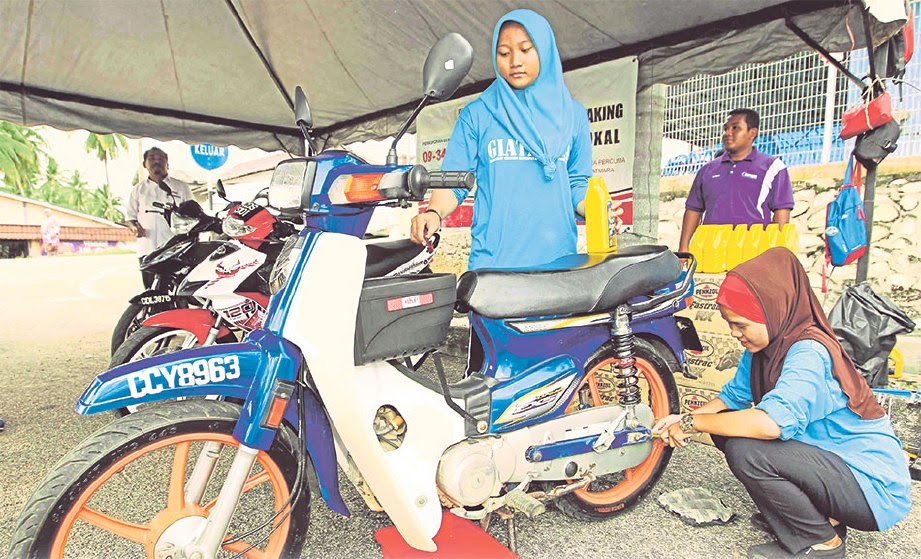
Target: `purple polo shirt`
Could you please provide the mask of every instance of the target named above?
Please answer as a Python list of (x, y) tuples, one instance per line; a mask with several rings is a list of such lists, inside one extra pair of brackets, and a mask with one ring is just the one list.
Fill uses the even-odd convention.
[(702, 224), (762, 224), (766, 225), (772, 222), (772, 212), (779, 209), (790, 209), (794, 207), (793, 190), (787, 169), (781, 160), (754, 150), (744, 159), (734, 163), (726, 153), (703, 166), (697, 174), (690, 190), (685, 208), (704, 213)]

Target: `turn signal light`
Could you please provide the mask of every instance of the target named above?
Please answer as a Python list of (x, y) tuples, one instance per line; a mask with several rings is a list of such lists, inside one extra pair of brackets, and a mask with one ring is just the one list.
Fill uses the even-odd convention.
[(291, 401), (294, 388), (292, 384), (276, 381), (272, 391), (273, 395), (271, 402), (263, 416), (261, 426), (268, 428), (276, 429), (280, 426), (287, 408)]
[(374, 174), (342, 175), (336, 178), (329, 191), (330, 200), (335, 204), (357, 203), (378, 201), (384, 199), (379, 190), (384, 173)]
[(339, 175), (333, 182), (328, 193), (331, 203), (336, 204), (365, 203), (406, 197), (406, 171), (392, 171), (384, 173), (368, 173)]

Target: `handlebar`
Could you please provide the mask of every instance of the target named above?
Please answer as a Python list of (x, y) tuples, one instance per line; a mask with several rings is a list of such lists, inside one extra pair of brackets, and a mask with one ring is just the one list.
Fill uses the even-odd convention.
[(428, 189), (450, 189), (459, 188), (472, 189), (475, 183), (475, 175), (467, 171), (443, 171), (431, 172), (421, 165), (416, 165), (407, 173), (407, 183), (410, 193), (410, 199), (421, 200)]
[(408, 169), (403, 168), (396, 169), (384, 167), (368, 166), (367, 170), (363, 169), (339, 175), (331, 184), (328, 194), (330, 202), (334, 205), (343, 205), (359, 203), (374, 203), (390, 201), (422, 201), (427, 190), (434, 189), (473, 188), (476, 179), (472, 173), (464, 171), (449, 171), (429, 172), (423, 165), (416, 165)]

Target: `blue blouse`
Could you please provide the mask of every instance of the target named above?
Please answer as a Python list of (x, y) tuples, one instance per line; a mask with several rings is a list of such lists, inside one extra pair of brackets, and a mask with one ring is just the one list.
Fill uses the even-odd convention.
[[(755, 407), (766, 412), (781, 429), (780, 440), (797, 440), (836, 454), (847, 464), (857, 480), (876, 519), (879, 530), (885, 530), (906, 516), (911, 508), (910, 476), (901, 443), (894, 433), (888, 416), (871, 420), (863, 420), (847, 406), (847, 398), (832, 373), (832, 361), (827, 349), (819, 341), (801, 340), (792, 345), (785, 359), (779, 380)], [(752, 405), (750, 382), (751, 352), (745, 351), (733, 379), (725, 384), (718, 397), (731, 409), (745, 409)]]

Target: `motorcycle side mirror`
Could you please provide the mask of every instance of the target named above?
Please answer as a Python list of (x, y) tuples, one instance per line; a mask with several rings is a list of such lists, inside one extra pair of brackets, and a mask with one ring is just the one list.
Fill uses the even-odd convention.
[(295, 91), (294, 110), (295, 108), (295, 123), (300, 127), (312, 128), (313, 124), (312, 117), (306, 95), (300, 86), (296, 86)]
[(473, 60), (473, 49), (469, 42), (461, 35), (457, 33), (450, 33), (440, 39), (431, 49), (426, 59), (423, 69), (423, 93), (426, 97), (440, 101), (451, 97), (455, 92), (471, 68)]
[(221, 179), (216, 180), (216, 191), (219, 197), (227, 201), (226, 190)]
[(159, 180), (161, 181), (158, 181), (158, 185), (159, 189), (163, 191), (172, 197), (173, 193), (169, 186), (163, 180)]
[(307, 99), (306, 95), (300, 86), (295, 86), (295, 93), (294, 105), (295, 117), (295, 123), (300, 129), (307, 143), (308, 156), (316, 152), (315, 140), (313, 136), (313, 125), (312, 116)]
[(398, 160), (396, 147), (399, 141), (423, 108), (433, 100), (438, 101), (444, 100), (452, 96), (471, 68), (473, 60), (473, 49), (469, 42), (461, 35), (457, 33), (449, 33), (438, 41), (430, 50), (423, 67), (423, 97), (419, 104), (403, 125), (393, 141), (386, 160), (387, 165), (396, 165)]

